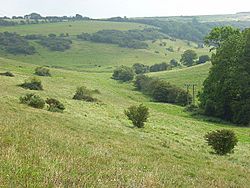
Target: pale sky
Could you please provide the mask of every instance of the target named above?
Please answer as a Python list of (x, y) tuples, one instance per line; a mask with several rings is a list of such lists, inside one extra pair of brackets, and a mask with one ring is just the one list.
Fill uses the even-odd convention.
[(165, 16), (196, 15), (225, 14), (246, 11), (250, 11), (250, 0), (180, 0), (0, 0), (0, 16), (24, 15), (33, 12), (37, 12), (44, 16), (51, 15), (56, 15), (60, 16), (64, 15), (71, 16), (78, 13), (84, 16), (95, 18), (103, 18), (119, 16), (136, 17)]

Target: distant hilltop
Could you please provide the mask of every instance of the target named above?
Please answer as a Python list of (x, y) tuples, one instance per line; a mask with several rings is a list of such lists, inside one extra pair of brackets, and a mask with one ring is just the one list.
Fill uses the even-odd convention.
[(250, 14), (250, 10), (249, 12), (238, 12), (235, 14)]

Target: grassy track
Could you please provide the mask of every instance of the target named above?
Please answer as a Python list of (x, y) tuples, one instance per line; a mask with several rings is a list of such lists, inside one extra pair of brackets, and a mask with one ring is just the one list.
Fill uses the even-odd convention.
[[(249, 159), (250, 153), (250, 131), (246, 128), (239, 128), (224, 124), (211, 123), (200, 119), (195, 119), (183, 111), (182, 107), (165, 104), (159, 104), (152, 102), (140, 93), (134, 91), (131, 84), (121, 84), (110, 79), (111, 73), (82, 73), (73, 71), (52, 69), (52, 78), (41, 78), (44, 85), (45, 90), (36, 93), (44, 97), (56, 97), (65, 104), (66, 110), (63, 114), (34, 109), (19, 103), (18, 98), (29, 91), (16, 86), (33, 74), (35, 66), (17, 61), (0, 58), (0, 72), (10, 70), (17, 76), (13, 78), (0, 76), (0, 123), (0, 186), (5, 187), (85, 187), (229, 187), (248, 187), (248, 181), (250, 177), (250, 163)], [(220, 128), (233, 129), (239, 138), (239, 143), (233, 155), (223, 157), (212, 154), (204, 141), (203, 136), (206, 132)], [(131, 123), (124, 117), (123, 110), (130, 105), (143, 103), (150, 108), (150, 118), (144, 130), (132, 128)], [(96, 103), (77, 102), (72, 99), (75, 89), (79, 85), (84, 85), (91, 89), (99, 89), (102, 93), (96, 97), (102, 102)], [(181, 70), (175, 73), (181, 75)]]

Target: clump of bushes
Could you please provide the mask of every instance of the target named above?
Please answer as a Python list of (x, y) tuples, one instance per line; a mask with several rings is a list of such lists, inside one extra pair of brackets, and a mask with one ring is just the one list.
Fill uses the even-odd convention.
[(72, 41), (68, 39), (62, 37), (58, 37), (54, 34), (49, 34), (49, 36), (48, 37), (44, 37), (39, 40), (38, 43), (42, 45), (43, 46), (47, 47), (49, 50), (54, 51), (64, 51), (71, 48)]
[(177, 60), (173, 59), (170, 61), (170, 64), (171, 68), (178, 67), (180, 66), (180, 64)]
[(45, 104), (45, 102), (40, 96), (33, 94), (27, 94), (21, 97), (20, 98), (20, 102), (24, 104), (26, 104), (35, 108), (39, 108), (40, 109), (44, 108)]
[(48, 98), (46, 101), (47, 104), (49, 105), (48, 110), (48, 111), (55, 112), (63, 112), (63, 111), (65, 108), (63, 104), (59, 101), (56, 99), (52, 98)]
[(223, 155), (227, 154), (228, 153), (232, 153), (234, 148), (237, 144), (238, 140), (235, 134), (232, 130), (228, 130), (222, 129), (224, 130), (219, 130), (208, 133), (205, 136), (205, 140), (207, 141), (208, 145), (212, 147), (215, 150), (216, 154)]
[(5, 76), (12, 77), (16, 76), (14, 74), (8, 71), (4, 73), (0, 73), (0, 75)]
[(139, 128), (143, 128), (145, 123), (145, 121), (146, 123), (149, 116), (149, 110), (145, 105), (144, 107), (141, 103), (139, 106), (132, 106), (128, 108), (128, 109), (124, 111), (125, 115), (129, 118), (128, 119), (132, 121), (133, 125)]
[(133, 80), (135, 74), (132, 68), (124, 66), (122, 66), (118, 67), (118, 68), (114, 70), (112, 77), (113, 79), (123, 81), (121, 82), (125, 82)]
[(158, 102), (171, 103), (180, 105), (184, 106), (188, 104), (189, 101), (191, 101), (192, 97), (191, 95), (187, 93), (184, 89), (178, 88), (178, 87), (167, 82), (156, 78), (152, 78), (144, 75), (138, 75), (135, 80), (133, 85), (137, 88), (136, 89), (151, 97), (156, 101)]
[(164, 62), (159, 64), (155, 64), (151, 66), (150, 66), (149, 70), (151, 71), (149, 72), (157, 72), (161, 71), (170, 70), (171, 68), (172, 67), (168, 64)]
[[(137, 74), (143, 74), (149, 72), (156, 72), (170, 70), (171, 70), (173, 66), (174, 67), (173, 65), (165, 63), (166, 62), (163, 62), (159, 64), (155, 64), (149, 67), (149, 66), (139, 63), (134, 64), (132, 68), (133, 68), (134, 72)], [(174, 66), (177, 66), (179, 65), (177, 61), (177, 65)]]
[(26, 82), (20, 85), (20, 86), (26, 89), (35, 90), (43, 90), (43, 86), (42, 85), (41, 80), (37, 79), (39, 78), (33, 77), (29, 79), (25, 81)]
[(132, 68), (133, 68), (135, 73), (138, 74), (143, 74), (149, 72), (149, 66), (139, 63), (137, 63), (133, 65)]
[(51, 76), (50, 71), (48, 68), (44, 67), (37, 67), (35, 70), (35, 74), (39, 76)]
[(83, 100), (87, 102), (95, 102), (98, 100), (95, 98), (93, 98), (93, 94), (97, 94), (101, 93), (97, 90), (90, 90), (88, 89), (84, 86), (80, 87), (78, 87), (74, 96), (73, 95), (73, 99), (78, 100)]
[(0, 48), (3, 48), (6, 52), (17, 55), (19, 54), (30, 55), (34, 54), (36, 51), (34, 47), (30, 45), (28, 41), (24, 38), (16, 33), (4, 32), (5, 33), (0, 33)]

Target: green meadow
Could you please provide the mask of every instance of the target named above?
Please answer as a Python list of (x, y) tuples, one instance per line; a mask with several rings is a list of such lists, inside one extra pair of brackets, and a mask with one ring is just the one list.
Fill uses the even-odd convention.
[[(141, 50), (122, 48), (115, 45), (79, 41), (72, 36), (73, 43), (71, 49), (64, 52), (52, 52), (35, 43), (38, 53), (30, 56), (10, 55), (0, 50), (0, 72), (12, 71), (16, 77), (0, 76), (0, 187), (147, 187), (241, 187), (245, 188), (249, 187), (250, 173), (250, 128), (239, 127), (216, 119), (199, 116), (193, 116), (189, 113), (184, 111), (184, 107), (173, 105), (153, 102), (150, 98), (135, 90), (133, 83), (121, 83), (111, 79), (113, 68), (122, 65), (131, 66), (135, 63), (142, 63), (148, 65), (169, 61), (174, 58), (179, 60), (182, 53), (187, 49), (194, 49), (199, 55), (210, 54), (207, 48), (197, 49), (195, 44), (189, 44), (185, 41), (158, 40), (154, 43), (148, 41), (149, 49)], [(145, 28), (150, 26), (128, 23), (96, 22), (68, 22), (62, 23), (5, 27), (0, 28), (1, 32), (6, 31), (17, 32), (23, 35), (30, 34), (68, 33), (74, 35), (84, 32), (94, 32), (104, 29), (117, 29), (124, 30)], [(186, 82), (195, 83), (201, 87), (203, 81), (208, 74), (211, 63), (206, 63), (198, 66), (148, 74), (152, 76), (161, 78), (183, 88)], [(233, 154), (222, 156), (215, 155), (204, 140), (204, 136), (207, 132), (223, 128), (235, 131), (239, 141)], [(63, 113), (53, 113), (43, 109), (36, 109), (20, 103), (18, 98), (27, 93), (33, 93), (37, 94), (45, 99), (51, 97), (58, 99), (64, 104), (66, 109)], [(123, 113), (131, 105), (142, 103), (149, 108), (150, 115), (149, 120), (143, 129), (134, 128), (132, 124)], [(35, 67), (44, 65), (50, 67), (52, 77), (39, 77), (44, 87), (44, 91), (29, 91), (18, 86), (28, 78), (34, 76)], [(78, 86), (85, 86), (90, 89), (98, 89), (100, 94), (95, 95), (99, 102), (92, 103), (73, 100), (72, 98)], [(167, 47), (173, 47), (174, 52), (166, 51)], [(165, 41), (167, 46), (159, 46)]]

